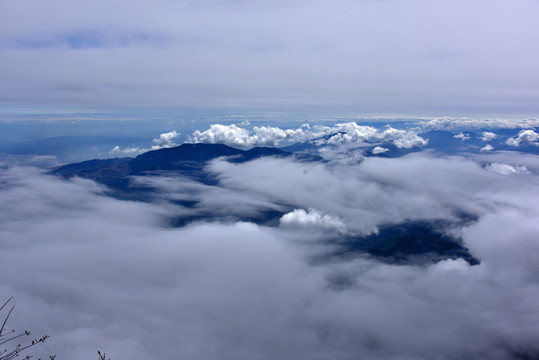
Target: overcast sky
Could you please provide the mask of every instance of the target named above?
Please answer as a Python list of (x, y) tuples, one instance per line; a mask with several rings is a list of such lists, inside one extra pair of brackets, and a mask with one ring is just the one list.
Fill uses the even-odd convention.
[(64, 0), (0, 0), (0, 104), (6, 107), (42, 106), (79, 108), (98, 107), (226, 107), (276, 109), (350, 109), (365, 114), (445, 115), (506, 114), (533, 116), (539, 112), (539, 0), (444, 1), (408, 0), (263, 1), (221, 0), (180, 1), (98, 0), (79, 2)]

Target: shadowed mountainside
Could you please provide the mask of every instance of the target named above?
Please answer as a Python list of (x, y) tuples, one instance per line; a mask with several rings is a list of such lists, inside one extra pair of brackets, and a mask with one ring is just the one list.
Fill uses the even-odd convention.
[(298, 155), (275, 148), (256, 147), (246, 151), (234, 148), (221, 144), (210, 144), (199, 143), (195, 144), (185, 144), (175, 147), (149, 151), (134, 158), (122, 158), (101, 160), (97, 159), (66, 165), (55, 169), (50, 173), (69, 178), (75, 176), (91, 179), (111, 187), (117, 190), (125, 190), (128, 182), (127, 176), (134, 175), (142, 175), (146, 173), (160, 171), (174, 171), (198, 181), (205, 183), (212, 183), (212, 178), (203, 170), (208, 162), (219, 157), (227, 157), (229, 161), (237, 163), (245, 162), (267, 156), (282, 157), (293, 157), (302, 161), (321, 161), (320, 157), (315, 155), (299, 154)]
[[(217, 185), (217, 180), (204, 170), (208, 162), (219, 157), (226, 157), (229, 162), (242, 163), (268, 156), (277, 157), (293, 157), (300, 161), (324, 161), (320, 156), (303, 153), (291, 153), (278, 148), (256, 147), (246, 151), (219, 144), (209, 144), (197, 143), (150, 151), (133, 158), (122, 158), (101, 160), (97, 159), (61, 166), (50, 173), (68, 178), (76, 176), (91, 179), (108, 186), (114, 190), (113, 196), (124, 199), (148, 201), (152, 201), (155, 189), (141, 185), (135, 185), (130, 182), (129, 176), (152, 176), (162, 172), (175, 173), (208, 185)], [(423, 222), (411, 222), (381, 228), (378, 234), (339, 241), (340, 245), (333, 256), (345, 257), (366, 254), (392, 262), (404, 262), (424, 259), (463, 258), (471, 264), (479, 263), (458, 240), (451, 238), (436, 230), (438, 224)], [(286, 212), (268, 209), (252, 216), (230, 213), (224, 217), (209, 213), (200, 213), (171, 218), (168, 226), (181, 227), (195, 221), (247, 221), (267, 226), (278, 226), (279, 220)], [(196, 207), (196, 202), (178, 204), (188, 208)], [(384, 154), (400, 156), (398, 149), (390, 148), (397, 154)], [(289, 204), (291, 212), (294, 204)]]

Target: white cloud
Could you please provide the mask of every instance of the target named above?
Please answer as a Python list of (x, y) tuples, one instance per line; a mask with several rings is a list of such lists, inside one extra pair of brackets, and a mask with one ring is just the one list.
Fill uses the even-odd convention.
[(174, 130), (171, 131), (166, 133), (164, 133), (160, 134), (159, 138), (157, 138), (153, 139), (153, 141), (156, 145), (152, 146), (151, 150), (157, 150), (157, 149), (173, 147), (178, 145), (173, 142), (173, 138), (174, 139), (180, 135), (180, 133), (179, 133)]
[(297, 226), (306, 228), (308, 230), (314, 230), (317, 228), (332, 231), (337, 231), (342, 234), (347, 233), (346, 225), (338, 218), (330, 215), (321, 213), (314, 209), (309, 209), (306, 211), (303, 209), (296, 209), (284, 215), (280, 219), (280, 224), (286, 226)]
[(489, 164), (486, 168), (489, 170), (505, 175), (518, 174), (530, 174), (530, 171), (525, 167), (527, 166), (519, 165), (513, 166), (513, 165), (501, 163), (495, 163), (497, 162)]
[(486, 152), (493, 151), (494, 149), (494, 147), (492, 145), (488, 144), (486, 145), (480, 149), (480, 152)]
[(539, 145), (537, 142), (539, 139), (539, 134), (537, 133), (533, 130), (521, 130), (516, 137), (507, 139), (506, 144), (511, 146), (516, 147), (523, 145)]
[(379, 154), (384, 153), (388, 151), (389, 151), (389, 149), (378, 146), (377, 146), (373, 148), (372, 153), (375, 154)]
[(181, 133), (172, 130), (172, 131), (160, 134), (158, 138), (155, 138), (151, 141), (155, 144), (149, 148), (139, 147), (132, 147), (122, 148), (117, 145), (112, 148), (109, 152), (111, 154), (120, 154), (130, 156), (138, 155), (147, 151), (156, 150), (164, 148), (168, 148), (178, 146), (173, 140), (178, 137)]
[(243, 147), (264, 146), (275, 146), (287, 143), (310, 141), (319, 146), (330, 145), (355, 144), (362, 144), (368, 141), (390, 141), (400, 148), (410, 148), (414, 146), (423, 146), (427, 144), (428, 140), (421, 138), (413, 130), (399, 130), (389, 127), (381, 132), (372, 126), (363, 126), (353, 122), (336, 124), (332, 126), (314, 125), (305, 124), (295, 129), (283, 129), (276, 127), (265, 126), (255, 127), (250, 130), (233, 125), (212, 124), (208, 130), (203, 131), (197, 130), (187, 140), (191, 142), (221, 143), (233, 146)]
[(460, 133), (459, 133), (453, 136), (455, 138), (459, 139), (463, 142), (470, 139), (471, 137), (467, 135), (462, 132)]
[(484, 141), (490, 141), (496, 138), (497, 136), (496, 134), (491, 132), (486, 132), (486, 131), (482, 133), (482, 138), (480, 138)]
[(109, 151), (110, 154), (114, 154), (133, 155), (137, 155), (144, 152), (149, 150), (150, 149), (146, 149), (137, 147), (119, 148), (121, 147), (117, 145), (114, 148)]
[(509, 119), (497, 118), (484, 119), (478, 118), (461, 118), (441, 117), (421, 121), (420, 125), (428, 130), (443, 130), (466, 129), (495, 128), (527, 128), (539, 126), (539, 119), (517, 119), (507, 118)]
[(424, 139), (417, 135), (414, 131), (408, 130), (401, 130), (395, 129), (389, 126), (380, 136), (386, 141), (391, 140), (396, 146), (400, 148), (404, 148), (408, 149), (416, 146), (420, 147), (428, 144), (428, 140)]
[[(336, 134), (325, 140), (319, 140), (318, 144), (332, 144), (355, 143), (362, 143), (377, 135), (377, 130), (370, 126), (361, 126), (354, 122), (344, 123), (338, 124), (332, 127), (315, 127), (315, 129), (322, 130), (324, 135)], [(313, 136), (319, 137), (320, 136), (316, 131)]]
[(229, 145), (242, 147), (247, 146), (251, 146), (255, 143), (253, 138), (250, 139), (249, 130), (239, 127), (234, 124), (230, 125), (212, 124), (208, 130), (202, 131), (196, 130), (188, 141), (198, 143), (196, 142), (213, 143), (221, 143)]
[(478, 154), (470, 155), (474, 160), (481, 164), (501, 163), (505, 164), (509, 164), (513, 166), (524, 166), (530, 171), (534, 174), (539, 174), (539, 157), (534, 154), (521, 153), (517, 153), (510, 151), (497, 151), (495, 152), (486, 152)]
[[(429, 359), (480, 358), (497, 360), (538, 356), (539, 313), (536, 300), (539, 296), (538, 234), (539, 200), (537, 155), (495, 153), (436, 158), (433, 154), (416, 154), (395, 159), (369, 158), (354, 166), (297, 163), (287, 159), (260, 159), (247, 164), (230, 164), (218, 159), (209, 166), (220, 182), (218, 186), (200, 185), (175, 176), (138, 179), (161, 187), (163, 198), (191, 195), (197, 203), (192, 209), (157, 201), (153, 204), (106, 198), (104, 188), (84, 179), (63, 180), (26, 166), (0, 168), (0, 262), (7, 269), (15, 269), (1, 278), (0, 293), (14, 295), (17, 307), (9, 325), (52, 336), (35, 358), (55, 354), (64, 359), (93, 360), (98, 348), (115, 360), (139, 360), (153, 358), (222, 359), (223, 354), (238, 360), (303, 359)], [(421, 219), (453, 221), (462, 211), (476, 220), (451, 229), (482, 263), (474, 267), (461, 260), (445, 260), (431, 265), (389, 264), (359, 256), (327, 257), (328, 232), (313, 229), (371, 230), (378, 225)], [(265, 227), (243, 222), (212, 223), (201, 221), (179, 229), (163, 226), (173, 215), (213, 209), (232, 212), (237, 204), (245, 211), (272, 205), (293, 207), (283, 218), (298, 226)], [(487, 162), (527, 168), (531, 173), (525, 176), (502, 176), (479, 164)]]
[[(498, 189), (499, 178), (490, 171), (486, 170), (474, 161), (461, 158), (441, 158), (425, 154), (415, 154), (395, 159), (387, 159), (376, 157), (365, 158), (362, 162), (351, 166), (346, 163), (331, 162), (327, 165), (298, 163), (288, 159), (260, 159), (244, 164), (234, 164), (223, 161), (213, 161), (209, 168), (219, 179), (220, 186), (243, 193), (248, 193), (254, 198), (267, 199), (279, 204), (292, 204), (296, 208), (306, 209), (312, 208), (323, 213), (338, 217), (354, 233), (367, 234), (376, 232), (381, 225), (413, 220), (455, 219), (454, 213), (462, 213), (479, 216), (489, 211), (490, 196)], [(274, 176), (277, 168), (280, 176)], [(484, 186), (492, 182), (492, 188)], [(522, 186), (516, 184), (510, 186)]]
[(41, 155), (15, 155), (3, 154), (0, 158), (0, 169), (4, 168), (8, 168), (15, 165), (20, 166), (29, 166), (41, 168), (51, 168), (60, 165), (60, 163), (56, 157), (48, 155), (45, 156)]
[(250, 130), (233, 125), (212, 124), (209, 129), (204, 131), (196, 130), (188, 140), (194, 142), (221, 143), (233, 146), (245, 147), (262, 146), (277, 146), (284, 142), (298, 142), (316, 139), (328, 135), (333, 135), (326, 139), (321, 139), (317, 142), (319, 145), (326, 144), (338, 144), (342, 143), (363, 141), (376, 134), (376, 129), (368, 126), (360, 126), (353, 122), (348, 123), (344, 123), (333, 126), (326, 126), (318, 125), (312, 126), (305, 124), (298, 128), (294, 129), (283, 129), (276, 127), (264, 126), (254, 127)]

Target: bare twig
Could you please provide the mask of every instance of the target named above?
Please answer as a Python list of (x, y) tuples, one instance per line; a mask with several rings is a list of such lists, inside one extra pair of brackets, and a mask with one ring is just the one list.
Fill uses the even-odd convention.
[[(5, 318), (1, 328), (0, 329), (0, 336), (1, 336), (3, 332), (8, 319), (15, 306), (12, 306), (12, 307)], [(0, 310), (2, 310), (5, 306), (12, 298), (12, 297), (5, 303), (4, 304)]]
[(110, 360), (110, 358), (108, 359), (106, 359), (106, 354), (103, 352), (102, 354), (99, 350), (97, 351), (99, 358), (98, 356), (98, 360)]
[[(25, 345), (21, 344), (17, 344), (15, 347), (10, 350), (6, 349), (0, 350), (0, 360), (11, 360), (19, 356), (21, 352), (40, 343), (44, 343), (49, 336), (45, 335), (40, 338), (32, 340), (31, 342)], [(12, 330), (5, 334), (4, 333), (5, 327), (6, 329), (6, 324), (15, 306), (13, 305), (5, 317), (0, 330), (0, 346), (24, 336), (30, 336), (31, 334), (28, 330), (20, 333), (15, 332), (15, 330)], [(7, 304), (11, 301), (12, 297), (11, 297), (0, 307), (0, 311), (5, 308)], [(54, 360), (56, 356), (49, 356), (49, 360)], [(29, 359), (32, 357), (28, 355), (22, 359)]]
[(11, 301), (13, 297), (11, 297), (0, 307), (0, 311)]

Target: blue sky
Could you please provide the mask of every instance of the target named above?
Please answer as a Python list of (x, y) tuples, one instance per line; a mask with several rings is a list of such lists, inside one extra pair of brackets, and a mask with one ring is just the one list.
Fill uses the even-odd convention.
[(367, 115), (493, 115), (533, 117), (539, 112), (539, 49), (539, 2), (530, 0), (496, 1), (352, 0), (322, 1), (232, 1), (224, 0), (188, 1), (110, 1), (72, 2), (64, 0), (5, 0), (0, 2), (0, 105), (5, 109), (32, 107), (65, 108), (152, 108), (205, 108), (298, 109), (314, 112), (324, 109), (351, 111)]

